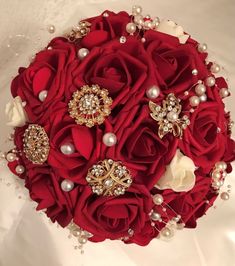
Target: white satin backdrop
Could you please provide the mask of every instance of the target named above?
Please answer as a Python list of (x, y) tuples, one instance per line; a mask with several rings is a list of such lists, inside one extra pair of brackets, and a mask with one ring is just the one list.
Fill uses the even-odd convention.
[[(220, 200), (216, 202), (217, 210), (212, 209), (199, 221), (197, 230), (188, 230), (178, 231), (172, 242), (165, 242), (158, 240), (152, 241), (150, 245), (144, 248), (133, 245), (125, 245), (117, 241), (108, 241), (98, 244), (89, 243), (85, 245), (85, 254), (82, 255), (72, 247), (77, 243), (68, 238), (68, 232), (48, 222), (47, 218), (34, 211), (35, 204), (26, 199), (27, 193), (21, 184), (17, 190), (13, 184), (15, 179), (9, 172), (2, 162), (0, 168), (0, 177), (3, 181), (0, 185), (0, 266), (111, 266), (173, 266), (235, 266), (235, 190), (232, 190), (231, 199), (225, 203)], [(172, 19), (181, 25), (197, 39), (208, 44), (212, 55), (216, 55), (216, 60), (228, 70), (229, 83), (232, 91), (235, 84), (235, 55), (234, 51), (235, 43), (234, 27), (235, 23), (235, 0), (229, 0), (161, 0), (140, 0), (136, 2), (125, 0), (113, 1), (97, 0), (21, 0), (0, 0), (0, 117), (1, 128), (0, 133), (1, 148), (6, 149), (8, 144), (4, 142), (11, 129), (5, 127), (4, 105), (10, 98), (9, 86), (11, 77), (16, 74), (18, 66), (27, 64), (31, 55), (46, 44), (52, 36), (58, 35), (81, 19), (87, 17), (99, 14), (105, 9), (130, 11), (133, 4), (143, 5), (144, 13)], [(234, 96), (226, 101), (228, 109), (235, 115)], [(56, 26), (56, 34), (49, 34), (46, 29), (50, 23)], [(228, 183), (235, 187), (235, 174), (231, 174), (227, 179)]]

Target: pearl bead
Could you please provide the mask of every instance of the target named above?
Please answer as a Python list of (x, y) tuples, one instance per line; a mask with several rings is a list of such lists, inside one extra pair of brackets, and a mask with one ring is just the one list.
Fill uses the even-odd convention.
[(66, 192), (70, 192), (74, 187), (74, 183), (70, 180), (66, 179), (62, 181), (61, 185), (61, 189)]
[(15, 161), (16, 157), (17, 156), (13, 153), (8, 153), (6, 156), (7, 161), (10, 162), (11, 162)]
[(154, 204), (159, 205), (161, 205), (163, 202), (163, 196), (161, 194), (157, 194), (153, 196), (153, 200)]
[(167, 115), (167, 119), (171, 122), (173, 122), (177, 120), (178, 118), (178, 114), (173, 111), (170, 111)]
[(214, 63), (213, 63), (210, 69), (212, 73), (218, 73), (220, 70), (220, 66), (218, 64)]
[(141, 38), (141, 42), (144, 43), (146, 42), (146, 40), (143, 36), (143, 38)]
[(80, 60), (82, 60), (89, 54), (89, 50), (86, 48), (81, 48), (77, 51), (79, 52), (77, 53)]
[(78, 238), (78, 240), (79, 244), (84, 245), (82, 244), (86, 244), (87, 240), (87, 238), (83, 237), (82, 237)]
[(153, 212), (151, 214), (151, 219), (154, 221), (156, 221), (160, 219), (161, 217), (161, 215), (159, 213)]
[(224, 98), (228, 97), (230, 93), (229, 94), (229, 90), (226, 88), (221, 88), (219, 92), (221, 97)]
[(112, 187), (114, 181), (112, 179), (108, 179), (104, 181), (104, 185), (107, 189), (108, 188)]
[(146, 94), (149, 99), (153, 99), (157, 98), (160, 94), (160, 90), (159, 87), (155, 86), (153, 86), (149, 88), (146, 92)]
[(115, 145), (117, 142), (117, 138), (115, 134), (110, 132), (106, 133), (105, 133), (103, 137), (103, 142), (106, 146), (110, 147)]
[(213, 171), (212, 176), (213, 179), (220, 179), (221, 178), (221, 174), (220, 171)]
[(229, 193), (225, 192), (222, 192), (220, 196), (222, 200), (229, 200), (230, 196), (229, 197)]
[(48, 32), (50, 33), (54, 33), (55, 31), (55, 26), (53, 25), (49, 25), (48, 28)]
[(133, 34), (136, 30), (136, 25), (133, 23), (128, 23), (126, 26), (126, 30), (129, 34)]
[(121, 36), (119, 40), (121, 44), (122, 43), (125, 43), (126, 41), (126, 37), (125, 36)]
[(48, 93), (48, 91), (47, 90), (43, 90), (39, 93), (38, 97), (41, 102), (44, 102), (47, 97)]
[(142, 7), (138, 5), (136, 5), (132, 7), (132, 13), (133, 15), (137, 15), (142, 13)]
[(191, 107), (192, 106), (198, 106), (200, 102), (200, 100), (198, 96), (191, 96), (189, 99)]
[(216, 163), (215, 166), (217, 169), (224, 171), (227, 169), (227, 165), (226, 162), (222, 161), (220, 161)]
[(151, 29), (153, 26), (152, 22), (150, 20), (146, 20), (144, 23), (144, 28), (147, 29)]
[(144, 20), (142, 15), (136, 15), (134, 18), (134, 23), (141, 25), (145, 24), (144, 23)]
[(214, 86), (216, 81), (214, 77), (211, 76), (211, 77), (206, 78), (206, 82), (205, 80), (207, 86), (211, 87)]
[(192, 72), (193, 75), (197, 75), (198, 74), (198, 70), (197, 69), (193, 69)]
[(75, 150), (74, 145), (70, 143), (65, 143), (67, 144), (63, 144), (60, 148), (61, 152), (66, 155), (68, 155), (73, 154)]
[(161, 236), (162, 236), (168, 239), (172, 238), (174, 235), (174, 234), (173, 230), (168, 227), (166, 227), (162, 229), (161, 232)]
[(204, 44), (199, 44), (198, 47), (198, 51), (202, 53), (207, 51), (207, 44), (203, 43)]
[(207, 100), (207, 96), (208, 95), (204, 94), (199, 97), (201, 102), (206, 102)]
[(17, 174), (21, 174), (24, 173), (25, 169), (23, 165), (20, 165), (16, 166), (15, 170)]
[(206, 86), (203, 84), (198, 84), (197, 86), (196, 84), (195, 90), (196, 94), (200, 96), (201, 95), (203, 95), (206, 91)]

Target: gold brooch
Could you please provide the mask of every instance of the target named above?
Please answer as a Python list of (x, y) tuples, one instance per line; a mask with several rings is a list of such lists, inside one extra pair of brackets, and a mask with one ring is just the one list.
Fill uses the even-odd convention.
[(50, 148), (49, 143), (49, 139), (44, 129), (44, 128), (39, 125), (35, 124), (32, 124), (28, 126), (28, 127), (25, 131), (23, 140), (24, 144), (24, 152), (27, 158), (27, 159), (36, 164), (41, 164), (45, 162), (47, 160)]
[(112, 99), (108, 95), (108, 90), (102, 89), (97, 85), (93, 85), (91, 86), (85, 85), (78, 90), (73, 93), (72, 99), (69, 103), (69, 112), (71, 117), (75, 119), (76, 123), (82, 125), (86, 125), (87, 127), (91, 127), (97, 124), (102, 124), (104, 121), (106, 116), (108, 116), (111, 112)]
[(183, 131), (190, 123), (190, 121), (187, 115), (185, 115), (181, 118), (179, 118), (182, 108), (180, 104), (180, 100), (176, 98), (174, 94), (172, 93), (166, 97), (166, 100), (163, 100), (163, 105), (162, 107), (151, 101), (149, 103), (149, 107), (151, 111), (150, 116), (156, 121), (157, 121), (159, 126), (158, 131), (158, 135), (161, 139), (162, 138), (168, 133), (172, 133), (176, 137), (182, 137)]
[(80, 21), (76, 27), (74, 27), (68, 35), (67, 37), (70, 42), (75, 42), (75, 43), (85, 36), (90, 32), (90, 29), (91, 23), (90, 23), (86, 21)]
[(132, 178), (128, 169), (119, 162), (114, 161), (111, 159), (106, 159), (93, 166), (88, 172), (86, 179), (92, 189), (92, 191), (98, 195), (111, 196), (116, 196), (123, 195), (130, 186), (132, 182)]

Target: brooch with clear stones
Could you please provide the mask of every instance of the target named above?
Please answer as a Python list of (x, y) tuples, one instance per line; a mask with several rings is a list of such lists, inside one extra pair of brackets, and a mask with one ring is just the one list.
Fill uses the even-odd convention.
[(91, 23), (90, 23), (86, 21), (80, 21), (76, 27), (74, 27), (68, 35), (67, 37), (70, 42), (74, 42), (75, 43), (85, 36), (90, 32), (90, 29)]

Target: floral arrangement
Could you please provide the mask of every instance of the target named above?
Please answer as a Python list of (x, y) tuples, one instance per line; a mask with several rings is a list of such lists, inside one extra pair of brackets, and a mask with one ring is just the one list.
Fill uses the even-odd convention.
[(88, 241), (99, 242), (106, 239), (119, 240), (144, 246), (154, 238), (171, 239), (178, 228), (196, 228), (196, 220), (205, 214), (218, 196), (225, 200), (229, 199), (229, 193), (223, 186), (226, 175), (232, 171), (231, 163), (235, 157), (235, 146), (231, 136), (232, 123), (229, 112), (225, 111), (223, 99), (230, 95), (226, 80), (218, 75), (221, 70), (220, 65), (207, 59), (207, 45), (199, 43), (186, 34), (182, 27), (171, 21), (143, 15), (141, 6), (134, 6), (130, 15), (125, 12), (115, 13), (106, 10), (99, 16), (80, 21), (66, 36), (54, 38), (45, 49), (37, 53), (28, 67), (19, 67), (19, 74), (12, 80), (11, 91), (14, 98), (6, 107), (6, 112), (9, 119), (8, 125), (14, 127), (13, 139), (15, 147), (7, 153), (5, 157), (12, 172), (24, 180), (32, 200), (38, 203), (37, 210), (43, 210), (51, 220), (68, 229), (78, 240), (81, 247)]

